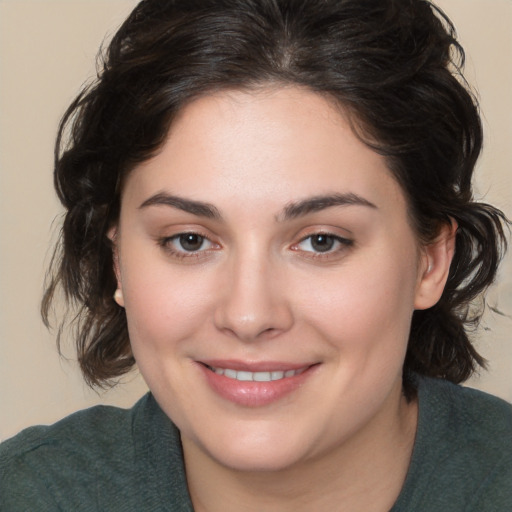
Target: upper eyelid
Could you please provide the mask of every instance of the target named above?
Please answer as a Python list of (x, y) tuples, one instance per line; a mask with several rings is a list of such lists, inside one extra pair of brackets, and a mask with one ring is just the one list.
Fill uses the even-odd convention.
[(336, 241), (340, 244), (344, 246), (354, 245), (354, 240), (349, 238), (334, 234), (327, 232), (317, 232), (303, 237), (293, 244), (292, 243), (292, 247), (298, 245), (315, 236), (321, 235), (333, 238)]
[[(344, 237), (331, 232), (323, 231), (316, 231), (302, 237), (296, 242), (290, 245), (290, 249), (294, 252), (301, 253), (303, 257), (314, 258), (321, 258), (328, 259), (340, 254), (354, 246), (354, 239)], [(301, 248), (300, 245), (313, 237), (319, 235), (329, 236), (333, 238), (337, 245), (326, 251), (307, 250), (306, 248)], [(313, 244), (312, 240), (308, 243)]]
[(300, 241), (302, 241), (312, 236), (319, 235), (331, 236), (337, 239), (344, 241), (348, 241), (353, 242), (354, 235), (351, 231), (345, 228), (329, 226), (329, 227), (318, 225), (319, 226), (312, 226), (305, 229), (301, 229), (294, 237)]
[[(182, 235), (193, 234), (200, 236), (207, 239), (211, 241), (214, 236), (206, 229), (202, 229), (198, 227), (193, 226), (189, 227), (180, 227), (176, 230), (175, 226), (166, 226), (163, 230), (162, 234), (157, 236), (160, 239), (167, 239), (169, 240), (178, 237)], [(171, 234), (164, 234), (167, 230)]]
[(352, 239), (346, 236), (340, 235), (327, 230), (319, 230), (305, 235), (301, 237), (299, 241), (303, 241), (314, 236), (322, 235), (325, 236), (329, 236), (338, 240), (345, 241), (352, 241)]
[(196, 235), (207, 241), (211, 244), (217, 244), (211, 238), (211, 237), (198, 230), (182, 230), (178, 232), (171, 235), (158, 236), (156, 239), (161, 246), (166, 246), (180, 237), (184, 235), (190, 235), (188, 234)]
[[(208, 237), (202, 235), (196, 231), (183, 231), (169, 236), (157, 238), (157, 242), (161, 249), (170, 257), (179, 261), (192, 263), (196, 261), (201, 261), (206, 258), (213, 252), (218, 249), (214, 245), (218, 245)], [(206, 248), (202, 248), (197, 250), (188, 251), (184, 248), (179, 248), (175, 245), (176, 239), (182, 235), (186, 235), (187, 234), (196, 234), (210, 243)]]
[(170, 236), (162, 237), (162, 240), (169, 240), (167, 241), (175, 240), (184, 235), (196, 235), (201, 238), (208, 241), (211, 245), (216, 243), (211, 239), (211, 237), (200, 232), (196, 231), (182, 231), (180, 232)]

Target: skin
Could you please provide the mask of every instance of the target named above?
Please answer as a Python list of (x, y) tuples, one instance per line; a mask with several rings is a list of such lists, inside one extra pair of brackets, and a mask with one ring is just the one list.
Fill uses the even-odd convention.
[[(435, 304), (442, 293), (453, 251), (453, 227), (444, 228), (433, 245), (421, 247), (409, 222), (404, 194), (381, 157), (355, 137), (341, 111), (319, 94), (291, 87), (245, 92), (224, 92), (198, 99), (182, 110), (158, 155), (138, 166), (125, 181), (119, 224), (110, 233), (116, 244), (115, 263), (119, 286), (116, 300), (126, 308), (131, 343), (138, 366), (160, 406), (181, 430), (190, 493), (196, 510), (237, 510), (296, 511), (320, 509), (386, 511), (393, 505), (403, 484), (412, 451), (417, 419), (417, 404), (403, 399), (401, 377), (412, 313)], [(202, 362), (216, 359), (253, 363), (278, 362), (309, 368), (298, 387), (265, 404), (240, 404), (220, 395), (209, 385)], [(184, 247), (180, 233), (197, 233), (196, 245)], [(312, 207), (311, 198), (329, 196), (331, 201)], [(347, 200), (349, 204), (331, 204), (334, 194)], [(189, 202), (208, 203), (206, 211)]]

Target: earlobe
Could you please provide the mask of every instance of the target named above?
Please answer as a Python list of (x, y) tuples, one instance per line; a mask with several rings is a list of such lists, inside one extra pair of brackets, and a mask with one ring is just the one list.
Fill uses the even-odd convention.
[(112, 243), (112, 255), (113, 269), (116, 277), (117, 283), (117, 288), (113, 296), (114, 301), (120, 306), (124, 308), (124, 300), (122, 288), (122, 283), (119, 262), (119, 255), (117, 243), (117, 227), (112, 227), (107, 234)]
[(430, 308), (436, 304), (441, 297), (449, 275), (450, 266), (455, 252), (455, 240), (457, 228), (457, 223), (452, 219), (451, 223), (443, 225), (437, 238), (431, 243), (423, 247), (423, 254), (419, 277), (418, 286), (416, 292), (414, 308), (422, 310)]
[(114, 300), (119, 306), (124, 307), (124, 299), (122, 289), (118, 287), (115, 292), (113, 296)]

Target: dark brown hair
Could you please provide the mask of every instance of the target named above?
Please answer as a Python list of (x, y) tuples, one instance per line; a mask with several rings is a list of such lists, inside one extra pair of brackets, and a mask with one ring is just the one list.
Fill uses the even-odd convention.
[(408, 198), (411, 220), (422, 243), (432, 242), (444, 222), (457, 221), (456, 251), (442, 299), (432, 308), (414, 313), (404, 371), (463, 382), (483, 361), (470, 342), (467, 329), (478, 320), (478, 314), (469, 315), (469, 304), (493, 281), (505, 242), (504, 227), (508, 221), (497, 208), (473, 201), (471, 179), (482, 144), (482, 131), (476, 102), (460, 72), (465, 56), (456, 39), (452, 24), (441, 11), (425, 0), (145, 0), (138, 5), (116, 34), (101, 61), (97, 80), (82, 91), (66, 112), (60, 126), (55, 153), (55, 187), (66, 210), (61, 237), (51, 267), (41, 310), (46, 323), (57, 288), (62, 288), (70, 306), (79, 306), (74, 320), (78, 358), (87, 383), (102, 386), (130, 369), (134, 363), (129, 341), (125, 313), (112, 299), (116, 286), (108, 230), (118, 219), (121, 183), (136, 164), (150, 158), (161, 145), (177, 112), (194, 98), (222, 89), (249, 89), (269, 84), (298, 85), (335, 100), (351, 117), (358, 136), (387, 159), (389, 167)]

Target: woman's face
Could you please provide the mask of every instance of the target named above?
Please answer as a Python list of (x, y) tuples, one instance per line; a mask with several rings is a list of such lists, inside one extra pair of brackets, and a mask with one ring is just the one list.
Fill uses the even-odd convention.
[(160, 406), (179, 427), (185, 446), (194, 446), (200, 453), (228, 467), (244, 470), (280, 469), (346, 447), (361, 434), (393, 421), (401, 403), (401, 376), (413, 308), (427, 307), (424, 287), (427, 259), (408, 222), (405, 198), (382, 158), (358, 140), (341, 114), (321, 96), (295, 87), (251, 92), (223, 92), (194, 101), (181, 112), (159, 154), (136, 168), (126, 181), (117, 233), (117, 272), (124, 298), (131, 342), (138, 366)]

